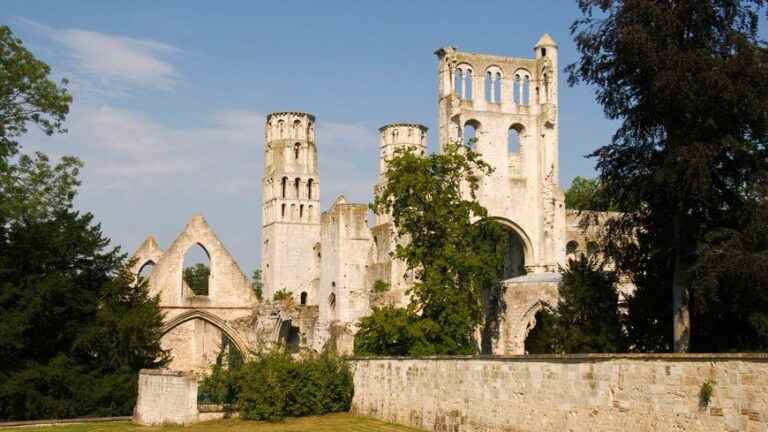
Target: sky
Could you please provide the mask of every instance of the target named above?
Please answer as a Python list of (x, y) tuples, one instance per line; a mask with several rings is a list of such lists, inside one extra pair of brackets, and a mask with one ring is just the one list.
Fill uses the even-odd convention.
[[(196, 212), (203, 215), (248, 276), (258, 266), (260, 250), (260, 211), (265, 115), (277, 111), (305, 111), (316, 115), (321, 201), (325, 210), (340, 193), (352, 202), (369, 202), (377, 174), (377, 128), (391, 122), (416, 122), (429, 126), (429, 148), (436, 150), (437, 93), (435, 49), (454, 44), (459, 50), (532, 58), (533, 47), (543, 33), (549, 33), (559, 45), (561, 68), (579, 59), (568, 27), (579, 15), (575, 0), (503, 1), (303, 1), (281, 2), (233, 1), (221, 2), (182, 0), (114, 2), (75, 0), (67, 2), (19, 0), (3, 0), (0, 17), (37, 57), (50, 65), (55, 79), (67, 78), (74, 100), (66, 123), (67, 135), (48, 137), (34, 130), (21, 140), (24, 152), (42, 151), (54, 158), (73, 154), (84, 161), (81, 190), (76, 203), (78, 210), (92, 212), (109, 238), (129, 254), (150, 234), (155, 235), (161, 248), (167, 248)], [(617, 125), (606, 119), (594, 96), (594, 89), (585, 86), (569, 87), (564, 72), (560, 72), (560, 184), (565, 189), (575, 176), (594, 176), (594, 161), (584, 156), (609, 141)]]

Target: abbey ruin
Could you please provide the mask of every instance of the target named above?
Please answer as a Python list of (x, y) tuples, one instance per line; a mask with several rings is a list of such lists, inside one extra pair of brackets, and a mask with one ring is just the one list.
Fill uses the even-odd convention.
[[(330, 342), (341, 352), (350, 352), (357, 322), (377, 304), (407, 305), (411, 278), (403, 263), (390, 257), (396, 242), (395, 227), (385, 214), (368, 221), (368, 203), (351, 203), (340, 195), (325, 212), (320, 208), (321, 178), (318, 169), (318, 146), (313, 115), (300, 112), (276, 112), (266, 118), (262, 188), (261, 268), (263, 277), (264, 301), (257, 300), (249, 281), (202, 216), (196, 215), (171, 245), (163, 251), (150, 235), (135, 253), (135, 274), (152, 265), (147, 277), (151, 295), (159, 295), (166, 322), (162, 344), (173, 353), (172, 369), (204, 371), (214, 361), (223, 344), (247, 356), (249, 351), (280, 342), (294, 349), (320, 350)], [(437, 50), (438, 66), (439, 146), (458, 139), (470, 142), (495, 171), (483, 179), (477, 198), (493, 218), (507, 229), (511, 241), (506, 256), (504, 288), (506, 306), (500, 331), (492, 347), (493, 354), (523, 354), (525, 337), (535, 323), (535, 314), (544, 304), (556, 302), (559, 265), (565, 265), (567, 254), (592, 253), (587, 234), (580, 227), (579, 214), (565, 210), (563, 193), (559, 186), (558, 137), (558, 46), (546, 33), (534, 47), (534, 58), (517, 58), (462, 52), (451, 46)], [(427, 128), (417, 123), (394, 123), (379, 128), (380, 176), (373, 193), (385, 182), (386, 163), (398, 148), (408, 147), (424, 155), (427, 151)], [(210, 260), (208, 295), (196, 295), (182, 279), (183, 261), (187, 249), (200, 244)], [(289, 292), (292, 301), (272, 302), (275, 292)], [(373, 291), (378, 280), (388, 283), (390, 288), (385, 294)]]

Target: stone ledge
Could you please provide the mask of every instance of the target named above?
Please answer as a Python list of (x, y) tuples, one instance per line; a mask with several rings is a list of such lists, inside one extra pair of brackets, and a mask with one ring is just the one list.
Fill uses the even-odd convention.
[(392, 360), (401, 361), (416, 360), (433, 361), (437, 360), (519, 362), (532, 361), (572, 362), (624, 360), (638, 360), (697, 361), (707, 360), (718, 361), (743, 361), (768, 362), (768, 353), (621, 353), (617, 354), (607, 353), (594, 353), (590, 354), (547, 354), (513, 355), (498, 356), (492, 355), (448, 356), (398, 357), (374, 356), (370, 357), (352, 356), (347, 359), (351, 361), (377, 361)]
[(184, 376), (191, 375), (189, 372), (165, 368), (160, 369), (141, 369), (139, 373), (141, 375), (153, 375), (174, 376), (180, 376), (178, 377)]

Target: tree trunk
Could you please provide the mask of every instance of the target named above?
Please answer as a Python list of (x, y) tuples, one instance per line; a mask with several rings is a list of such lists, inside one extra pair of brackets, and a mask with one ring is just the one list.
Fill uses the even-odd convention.
[(681, 222), (682, 218), (679, 214), (675, 215), (674, 226), (675, 234), (675, 257), (673, 281), (673, 306), (673, 348), (674, 352), (688, 352), (690, 345), (690, 317), (688, 287), (689, 289), (689, 266), (685, 254), (685, 242), (682, 234), (683, 230)]

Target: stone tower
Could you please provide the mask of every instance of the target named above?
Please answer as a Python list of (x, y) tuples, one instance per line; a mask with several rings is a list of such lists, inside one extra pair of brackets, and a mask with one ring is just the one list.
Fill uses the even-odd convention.
[[(406, 123), (395, 123), (382, 126), (379, 130), (379, 145), (380, 149), (379, 158), (379, 178), (377, 183), (374, 187), (374, 196), (378, 195), (379, 191), (383, 188), (386, 181), (385, 176), (387, 162), (392, 158), (397, 150), (401, 149), (410, 148), (420, 155), (425, 155), (427, 150), (427, 143), (426, 136), (428, 128), (420, 124)], [(375, 225), (380, 225), (391, 221), (390, 215), (376, 215), (376, 221)]]
[(454, 47), (441, 48), (435, 53), (438, 57), (439, 137), (441, 148), (450, 141), (466, 141), (473, 136), (475, 148), (494, 169), (492, 174), (483, 178), (478, 195), (480, 203), (488, 209), (489, 215), (508, 229), (512, 246), (508, 252), (506, 277), (515, 277), (524, 271), (538, 273), (555, 271), (557, 265), (565, 260), (565, 220), (564, 197), (559, 187), (558, 144), (558, 46), (546, 33), (535, 46), (533, 58), (516, 58), (461, 52)]
[(296, 112), (269, 113), (266, 120), (265, 134), (264, 175), (262, 181), (262, 274), (264, 298), (271, 300), (275, 292), (285, 290), (291, 293), (297, 303), (312, 303), (315, 296), (318, 272), (314, 249), (320, 238), (320, 221), (319, 180), (317, 164), (317, 150), (315, 142), (315, 118), (311, 114)]

